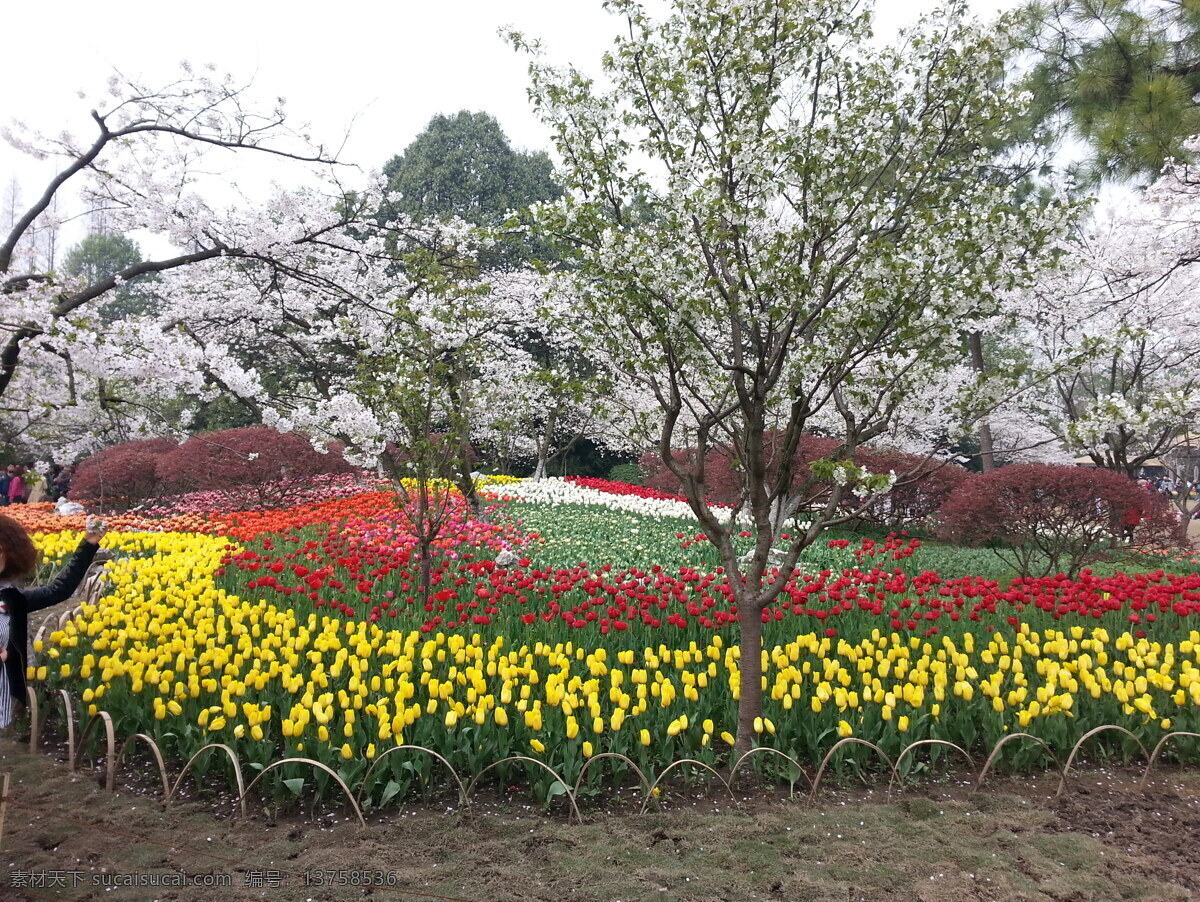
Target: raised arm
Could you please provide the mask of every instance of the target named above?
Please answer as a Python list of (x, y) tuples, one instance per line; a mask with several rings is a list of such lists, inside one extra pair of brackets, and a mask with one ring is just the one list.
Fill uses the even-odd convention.
[(61, 602), (71, 597), (82, 581), (97, 551), (104, 532), (103, 524), (93, 525), (89, 520), (89, 530), (66, 565), (50, 585), (24, 590), (22, 594), (25, 600), (27, 612), (37, 611)]

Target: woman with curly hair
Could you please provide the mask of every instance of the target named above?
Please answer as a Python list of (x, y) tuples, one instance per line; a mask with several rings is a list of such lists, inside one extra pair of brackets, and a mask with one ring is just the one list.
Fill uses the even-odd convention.
[(23, 588), (22, 583), (35, 571), (38, 553), (23, 525), (8, 516), (0, 515), (0, 663), (0, 730), (11, 724), (16, 709), (25, 699), (25, 661), (28, 644), (28, 614), (68, 599), (77, 589), (94, 557), (105, 531), (104, 523), (89, 518), (84, 538), (66, 565), (51, 584), (36, 588)]

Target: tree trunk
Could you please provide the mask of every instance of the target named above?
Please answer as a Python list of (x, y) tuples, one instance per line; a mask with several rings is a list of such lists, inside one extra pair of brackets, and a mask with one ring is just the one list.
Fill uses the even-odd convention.
[(538, 444), (537, 461), (533, 477), (534, 481), (540, 481), (547, 477), (549, 451), (556, 424), (557, 410), (553, 408), (548, 413), (546, 424)]
[[(996, 468), (992, 433), (988, 421), (984, 420), (980, 422), (978, 437), (980, 448), (980, 460), (982, 471), (987, 474)], [(983, 354), (981, 333), (973, 330), (968, 336), (972, 367), (981, 375), (986, 372)]]
[(465, 466), (459, 481), (459, 486), (467, 505), (470, 514), (473, 519), (481, 519), (483, 511), (483, 505), (473, 478)]
[(431, 543), (428, 538), (422, 538), (419, 543), (419, 565), (420, 569), (419, 580), (420, 596), (423, 604), (428, 604), (431, 594), (432, 557), (431, 548)]
[(749, 588), (737, 593), (739, 604), (739, 641), (740, 663), (737, 736), (734, 750), (736, 759), (748, 753), (755, 743), (754, 721), (762, 715), (762, 606), (751, 599)]

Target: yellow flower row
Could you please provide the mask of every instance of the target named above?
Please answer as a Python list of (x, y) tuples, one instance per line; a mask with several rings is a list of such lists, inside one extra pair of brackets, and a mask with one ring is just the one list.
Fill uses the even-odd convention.
[[(223, 592), (211, 578), (229, 544), (226, 538), (172, 533), (133, 533), (107, 536), (105, 544), (123, 555), (108, 565), (109, 594), (52, 637), (30, 678), (72, 679), (94, 713), (99, 703), (138, 706), (157, 720), (182, 719), (212, 733), (227, 732), (240, 739), (321, 743), (330, 749), (361, 749), (371, 758), (375, 741), (400, 744), (417, 730), (453, 731), (464, 725), (577, 739), (622, 733), (641, 745), (682, 736), (707, 747), (722, 723), (730, 726), (739, 677), (739, 651), (714, 634), (709, 643), (610, 650), (560, 642), (510, 645), (506, 638), (386, 629), (375, 623), (308, 614)], [(1179, 643), (1162, 644), (1078, 626), (1039, 634), (1024, 627), (1014, 635), (928, 639), (875, 632), (858, 642), (807, 635), (763, 651), (763, 686), (770, 708), (754, 727), (766, 736), (799, 729), (828, 708), (840, 735), (851, 735), (867, 718), (888, 721), (902, 734), (922, 715), (937, 723), (952, 706), (985, 705), (1023, 728), (1036, 718), (1073, 717), (1088, 698), (1169, 728), (1169, 714), (1200, 705), (1200, 633), (1193, 631)], [(78, 536), (45, 533), (36, 539), (47, 555), (72, 547)]]

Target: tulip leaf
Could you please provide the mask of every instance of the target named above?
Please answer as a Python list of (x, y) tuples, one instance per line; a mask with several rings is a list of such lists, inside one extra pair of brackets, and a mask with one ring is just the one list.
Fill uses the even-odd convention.
[(381, 807), (386, 805), (399, 794), (402, 788), (401, 784), (391, 779), (386, 786), (383, 792), (379, 803)]
[(303, 790), (305, 785), (305, 780), (302, 778), (293, 778), (282, 780), (283, 783), (294, 795), (299, 796)]

